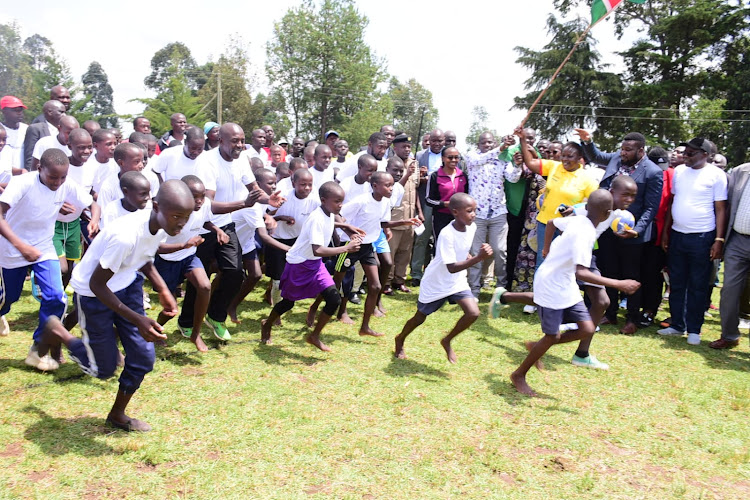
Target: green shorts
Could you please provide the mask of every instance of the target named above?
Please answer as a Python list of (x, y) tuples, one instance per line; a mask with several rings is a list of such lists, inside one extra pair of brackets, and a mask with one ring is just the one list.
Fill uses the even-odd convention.
[(77, 261), (81, 259), (82, 253), (80, 219), (77, 219), (69, 223), (56, 221), (53, 242), (58, 257), (64, 257), (68, 260), (73, 261)]

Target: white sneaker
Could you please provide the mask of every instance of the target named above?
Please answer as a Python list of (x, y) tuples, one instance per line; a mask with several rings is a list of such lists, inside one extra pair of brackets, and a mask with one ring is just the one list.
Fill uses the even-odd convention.
[(10, 332), (10, 330), (8, 322), (5, 316), (3, 315), (4, 316), (0, 316), (0, 336), (7, 336)]
[(32, 345), (25, 361), (27, 365), (35, 368), (41, 371), (53, 371), (59, 369), (59, 365), (48, 353), (42, 357), (38, 356), (37, 345)]
[(742, 317), (739, 321), (739, 323), (738, 328), (743, 329), (750, 329), (750, 320), (743, 318)]
[(658, 334), (666, 336), (682, 336), (686, 333), (683, 331), (678, 330), (672, 327), (666, 327), (668, 328), (664, 328), (657, 331)]
[(561, 332), (565, 332), (577, 329), (578, 327), (577, 323), (566, 323), (560, 325), (559, 330)]
[(528, 314), (532, 314), (536, 313), (537, 309), (537, 307), (532, 305), (525, 305), (523, 309), (523, 313)]
[(688, 333), (687, 342), (690, 345), (700, 345), (701, 340), (701, 336), (700, 333)]

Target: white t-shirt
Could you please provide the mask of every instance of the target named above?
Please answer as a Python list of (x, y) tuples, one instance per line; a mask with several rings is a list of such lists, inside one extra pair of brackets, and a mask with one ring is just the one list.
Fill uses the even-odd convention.
[(309, 172), (312, 174), (313, 180), (313, 191), (318, 192), (320, 188), (325, 182), (334, 181), (334, 170), (330, 166), (323, 171), (319, 171), (314, 167), (309, 168)]
[(146, 264), (153, 261), (159, 245), (165, 241), (168, 235), (162, 228), (154, 234), (150, 234), (149, 223), (152, 210), (138, 210), (118, 219), (117, 223), (106, 228), (94, 239), (78, 265), (74, 267), (70, 284), (77, 294), (89, 297), (95, 296), (90, 287), (90, 280), (98, 264), (104, 269), (112, 270), (114, 274), (107, 283), (108, 288), (115, 293), (128, 287), (136, 278), (137, 271)]
[[(92, 191), (94, 179), (96, 174), (95, 168), (88, 161), (80, 166), (69, 165), (68, 174), (66, 181), (74, 181), (85, 190), (89, 193)], [(71, 222), (79, 218), (83, 210), (84, 209), (77, 209), (77, 210), (67, 215), (58, 214), (57, 220), (61, 222)]]
[(124, 195), (120, 187), (120, 182), (119, 175), (115, 174), (116, 175), (109, 175), (103, 182), (98, 192), (97, 203), (103, 212), (109, 203), (121, 199)]
[(302, 229), (303, 225), (312, 213), (320, 204), (319, 200), (311, 193), (305, 198), (301, 199), (297, 197), (293, 189), (283, 194), (287, 201), (275, 212), (275, 216), (289, 216), (293, 218), (295, 223), (290, 225), (283, 221), (279, 221), (273, 235), (276, 239), (292, 239), (298, 237)]
[(40, 160), (43, 153), (49, 149), (58, 149), (64, 152), (69, 157), (71, 156), (71, 152), (67, 145), (63, 145), (57, 140), (57, 133), (50, 136), (41, 137), (37, 142), (32, 153), (32, 157), (38, 160)]
[(672, 188), (674, 196), (672, 207), (673, 229), (681, 233), (701, 233), (713, 231), (716, 227), (716, 220), (713, 202), (727, 200), (727, 177), (723, 170), (711, 164), (706, 164), (703, 168), (695, 169), (682, 165), (675, 167)]
[[(276, 190), (282, 193), (288, 192), (293, 189), (292, 180), (291, 176), (281, 180), (277, 182)], [(313, 193), (318, 194), (313, 188)]]
[[(340, 181), (358, 174), (358, 160), (363, 154), (368, 154), (366, 149), (355, 154), (349, 158), (342, 164), (337, 164), (340, 169), (337, 177)], [(387, 166), (387, 160), (385, 156), (380, 160), (376, 160), (378, 164), (377, 171), (385, 171)], [(333, 166), (334, 162), (330, 165)]]
[[(215, 149), (202, 153), (198, 158), (196, 168), (198, 172), (198, 176), (204, 183), (206, 190), (215, 191), (215, 201), (228, 202), (243, 200), (247, 198), (248, 192), (246, 186), (256, 181), (246, 157), (242, 155), (236, 160), (227, 163), (220, 155), (220, 147)], [(221, 228), (232, 222), (232, 214), (213, 214), (211, 220), (215, 225)], [(202, 234), (208, 232), (204, 230)]]
[(378, 239), (382, 230), (381, 223), (390, 221), (391, 209), (389, 198), (383, 198), (379, 201), (375, 200), (371, 194), (364, 194), (355, 198), (351, 201), (343, 206), (341, 210), (341, 215), (348, 223), (365, 231), (366, 234), (362, 241), (363, 244), (372, 243)]
[(394, 183), (390, 200), (391, 207), (394, 208), (400, 206), (402, 202), (405, 193), (405, 189), (403, 185), (398, 182)]
[(95, 154), (92, 154), (88, 161), (86, 163), (91, 165), (93, 170), (95, 171), (95, 175), (93, 185), (94, 192), (99, 193), (103, 182), (109, 177), (114, 175), (116, 177), (119, 172), (119, 166), (113, 158), (104, 163), (100, 163), (96, 158)]
[(157, 195), (159, 190), (160, 184), (159, 180), (157, 176), (150, 167), (146, 166), (141, 172), (146, 178), (149, 182), (150, 186), (150, 194), (153, 199)]
[(153, 172), (160, 174), (165, 182), (172, 179), (181, 179), (187, 175), (197, 175), (196, 165), (200, 154), (194, 161), (184, 154), (184, 147), (175, 147), (168, 149), (158, 156), (154, 156), (149, 163)]
[[(54, 192), (41, 183), (38, 171), (17, 176), (13, 176), (5, 190), (0, 196), (0, 202), (6, 203), (10, 208), (4, 217), (15, 234), (22, 240), (38, 249), (42, 254), (35, 262), (58, 259), (52, 241), (57, 215), (64, 201), (71, 203), (74, 207), (82, 209), (92, 204), (94, 198), (74, 181), (66, 181)], [(0, 267), (9, 269), (31, 265), (7, 239), (0, 237)]]
[(232, 220), (235, 224), (235, 231), (239, 240), (243, 255), (256, 249), (255, 236), (256, 229), (265, 226), (264, 215), (268, 206), (269, 205), (256, 203), (251, 207), (241, 209), (231, 213)]
[[(609, 229), (614, 219), (618, 217), (623, 210), (615, 209), (611, 211), (610, 215), (607, 219), (596, 226), (596, 233), (597, 239), (608, 229)], [(574, 206), (574, 216), (578, 216), (587, 217), (587, 210), (585, 207), (585, 203), (582, 204), (582, 206)]]
[(12, 176), (13, 162), (14, 151), (6, 145), (0, 152), (0, 184), (7, 184), (10, 180)]
[(23, 161), (23, 146), (28, 125), (19, 122), (17, 129), (12, 129), (6, 126), (4, 126), (7, 136), (5, 149), (9, 150), (11, 164), (13, 168), (24, 168)]
[(575, 216), (554, 218), (549, 221), (564, 233), (552, 242), (549, 254), (537, 271), (534, 277), (534, 301), (537, 305), (556, 310), (565, 309), (574, 305), (582, 300), (575, 274), (577, 266), (581, 265), (588, 268), (591, 264), (593, 247), (597, 237), (597, 230), (588, 217)]
[(100, 229), (105, 229), (103, 228), (110, 225), (114, 220), (118, 219), (123, 216), (133, 213), (125, 209), (122, 203), (122, 198), (113, 202), (109, 203), (106, 207), (101, 213)]
[(296, 241), (287, 254), (286, 261), (291, 264), (298, 264), (310, 260), (318, 260), (322, 258), (314, 255), (312, 247), (314, 245), (326, 247), (330, 242), (332, 237), (335, 224), (335, 216), (332, 214), (326, 215), (320, 206), (310, 215), (303, 225), (299, 236)]
[(455, 229), (453, 221), (441, 231), (437, 241), (435, 257), (431, 260), (425, 271), (420, 285), (419, 300), (422, 304), (427, 304), (465, 290), (470, 290), (467, 279), (467, 269), (453, 274), (448, 271), (447, 265), (467, 260), (476, 229), (476, 224), (469, 225), (464, 232), (460, 232)]
[(340, 181), (340, 186), (344, 191), (345, 194), (344, 203), (345, 204), (351, 201), (355, 198), (363, 194), (372, 194), (372, 187), (369, 181), (361, 184), (360, 184), (355, 181), (356, 174), (355, 176), (347, 177)]
[[(210, 220), (212, 215), (210, 198), (206, 197), (200, 210), (192, 212), (188, 221), (178, 235), (174, 236), (169, 236), (165, 242), (167, 244), (183, 244), (192, 238), (203, 233), (203, 225)], [(159, 254), (162, 259), (167, 261), (178, 262), (196, 253), (197, 247), (192, 247), (171, 253)], [(173, 150), (178, 148), (169, 148)]]

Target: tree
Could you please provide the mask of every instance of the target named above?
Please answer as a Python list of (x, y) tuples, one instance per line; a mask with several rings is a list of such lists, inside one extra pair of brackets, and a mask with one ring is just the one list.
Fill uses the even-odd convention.
[(389, 95), (381, 93), (376, 93), (373, 97), (366, 102), (364, 106), (354, 112), (351, 118), (336, 128), (337, 131), (341, 133), (341, 137), (347, 140), (352, 150), (355, 151), (361, 146), (366, 145), (370, 135), (374, 132), (379, 131), (383, 124), (389, 123), (391, 117), (393, 113), (393, 104)]
[(166, 133), (171, 128), (170, 117), (175, 112), (183, 113), (186, 117), (188, 123), (201, 126), (208, 120), (201, 103), (197, 97), (193, 96), (190, 84), (186, 77), (175, 71), (175, 76), (170, 77), (164, 84), (164, 91), (153, 98), (133, 99), (146, 105), (143, 115), (150, 120), (154, 135)]
[(30, 102), (33, 97), (34, 89), (32, 82), (32, 69), (28, 56), (24, 53), (18, 24), (0, 24), (0, 87), (4, 95), (15, 95), (25, 102)]
[(79, 119), (85, 114), (90, 115), (85, 119), (94, 119), (104, 128), (117, 127), (118, 121), (113, 104), (113, 91), (111, 85), (109, 84), (107, 74), (99, 63), (93, 60), (90, 64), (86, 73), (82, 76), (83, 94), (86, 99), (79, 115)]
[(261, 93), (257, 94), (251, 107), (251, 115), (254, 120), (255, 128), (265, 125), (271, 125), (274, 129), (276, 141), (288, 134), (291, 126), (291, 123), (285, 109), (284, 103), (279, 94), (275, 92), (271, 92), (271, 94), (267, 96)]
[(479, 141), (479, 138), (482, 133), (489, 132), (493, 134), (498, 142), (502, 141), (495, 129), (490, 129), (488, 124), (489, 120), (489, 114), (484, 106), (476, 106), (472, 109), (473, 120), (469, 130), (469, 133), (466, 137), (466, 143), (468, 148), (476, 148)]
[[(725, 112), (731, 120), (725, 150), (730, 165), (738, 165), (745, 162), (750, 161), (750, 110), (750, 69), (750, 36), (745, 35), (738, 38), (734, 43), (727, 46), (723, 64), (724, 73), (726, 77), (726, 100), (725, 109), (733, 111)], [(734, 110), (744, 110), (739, 112)]]
[[(623, 86), (619, 76), (613, 73), (602, 71), (606, 66), (600, 63), (600, 55), (595, 49), (595, 40), (589, 35), (580, 44), (534, 111), (527, 122), (527, 126), (538, 129), (542, 138), (553, 140), (565, 136), (574, 127), (590, 128), (597, 127), (603, 134), (597, 134), (597, 141), (605, 147), (610, 146), (612, 141), (619, 141), (622, 129), (608, 117), (612, 114), (598, 112), (598, 108), (616, 104), (621, 97)], [(589, 23), (579, 18), (561, 24), (554, 16), (550, 15), (547, 22), (547, 29), (552, 38), (541, 52), (522, 47), (514, 48), (520, 54), (516, 62), (531, 70), (532, 74), (525, 82), (525, 88), (532, 91), (515, 99), (514, 109), (529, 109), (573, 46), (580, 33), (586, 29)]]
[(414, 141), (420, 141), (419, 134), (436, 128), (439, 117), (438, 110), (433, 106), (432, 93), (413, 78), (404, 83), (399, 82), (397, 78), (391, 77), (389, 84), (389, 94), (393, 103), (393, 124), (396, 130), (401, 130), (412, 136)]
[(163, 91), (171, 78), (178, 74), (182, 74), (186, 79), (188, 87), (192, 90), (197, 90), (196, 78), (199, 76), (196, 63), (192, 56), (189, 48), (181, 42), (172, 42), (156, 52), (152, 58), (150, 63), (152, 70), (150, 74), (143, 80), (146, 87), (157, 92)]
[(321, 137), (327, 129), (340, 128), (358, 113), (366, 109), (376, 93), (377, 85), (384, 80), (385, 74), (381, 71), (382, 61), (378, 60), (364, 41), (364, 31), (368, 23), (368, 19), (357, 11), (352, 0), (323, 0), (317, 8), (312, 0), (305, 0), (299, 7), (289, 9), (280, 22), (275, 22), (273, 38), (267, 45), (267, 73), (271, 83), (283, 97), (293, 118), (295, 133)]

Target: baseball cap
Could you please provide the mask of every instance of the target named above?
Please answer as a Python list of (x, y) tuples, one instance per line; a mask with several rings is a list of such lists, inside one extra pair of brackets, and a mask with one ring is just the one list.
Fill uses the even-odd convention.
[(14, 96), (7, 95), (0, 98), (0, 109), (21, 107), (27, 110), (27, 108), (20, 99)]
[(326, 139), (331, 135), (335, 135), (340, 138), (340, 134), (334, 130), (328, 130), (325, 135), (325, 139)]
[(703, 151), (710, 154), (712, 149), (710, 143), (706, 139), (702, 138), (694, 138), (687, 142), (680, 143), (680, 146), (684, 146)]

